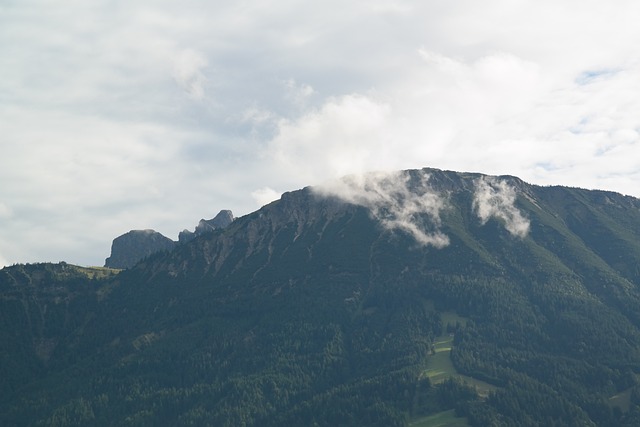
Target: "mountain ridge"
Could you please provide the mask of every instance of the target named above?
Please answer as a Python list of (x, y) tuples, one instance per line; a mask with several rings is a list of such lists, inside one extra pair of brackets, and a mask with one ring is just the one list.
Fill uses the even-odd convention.
[[(635, 425), (640, 409), (640, 200), (612, 192), (532, 185), (516, 178), (426, 169), (348, 178), (321, 188), (310, 187), (283, 194), (281, 199), (170, 252), (153, 254), (128, 270), (90, 279), (87, 272), (64, 273), (61, 265), (17, 266), (0, 270), (3, 337), (9, 351), (2, 356), (8, 380), (1, 395), (2, 422), (8, 425), (66, 423), (150, 425), (169, 421), (177, 425), (404, 425), (423, 416), (454, 409), (472, 425)], [(435, 343), (445, 330), (445, 312), (467, 320), (453, 328), (450, 360), (458, 374), (493, 386), (485, 398), (458, 381), (431, 382), (426, 372), (434, 362)], [(627, 395), (625, 406), (612, 406), (609, 397)]]
[(209, 220), (201, 219), (193, 232), (186, 229), (179, 233), (178, 242), (173, 240), (152, 229), (138, 230), (132, 230), (114, 239), (112, 243), (111, 254), (105, 261), (105, 267), (109, 268), (120, 269), (130, 268), (146, 257), (161, 251), (171, 251), (179, 244), (183, 244), (200, 236), (228, 226), (234, 219), (232, 212), (229, 210), (221, 210), (215, 217)]

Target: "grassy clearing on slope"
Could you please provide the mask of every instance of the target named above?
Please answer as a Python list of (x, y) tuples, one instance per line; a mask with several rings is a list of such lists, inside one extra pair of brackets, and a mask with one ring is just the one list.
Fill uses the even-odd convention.
[(28, 264), (26, 268), (33, 272), (34, 277), (45, 277), (43, 275), (45, 271), (52, 275), (57, 280), (62, 280), (77, 279), (79, 275), (91, 280), (95, 279), (98, 280), (107, 279), (116, 275), (122, 271), (122, 270), (105, 267), (91, 266), (87, 267), (70, 264), (63, 261), (57, 264), (49, 263), (34, 264), (31, 268)]
[(449, 410), (418, 419), (409, 424), (410, 427), (464, 427), (468, 426), (467, 418), (456, 417), (455, 410)]
[(436, 384), (444, 381), (448, 378), (457, 375), (457, 372), (450, 358), (450, 354), (453, 342), (453, 336), (445, 335), (437, 338), (434, 345), (435, 349), (435, 353), (428, 358), (428, 363), (427, 368), (425, 371), (426, 376), (430, 379), (431, 383)]
[(624, 412), (628, 412), (630, 408), (631, 402), (631, 396), (632, 388), (615, 395), (609, 398), (608, 403), (612, 408), (616, 407), (620, 409), (620, 410)]
[[(423, 372), (430, 380), (432, 384), (437, 384), (442, 382), (449, 378), (456, 378), (475, 388), (480, 397), (486, 397), (492, 391), (496, 390), (495, 386), (480, 380), (460, 374), (456, 369), (451, 360), (450, 356), (454, 338), (453, 334), (445, 334), (436, 338), (434, 345), (434, 353), (427, 359), (427, 369)], [(467, 319), (460, 316), (453, 312), (442, 312), (441, 316), (444, 329), (448, 326), (455, 326), (457, 323), (463, 326), (467, 325)]]
[(88, 278), (93, 279), (101, 279), (110, 277), (119, 273), (122, 270), (105, 267), (91, 266), (93, 267), (85, 267), (75, 266), (76, 270), (87, 276)]

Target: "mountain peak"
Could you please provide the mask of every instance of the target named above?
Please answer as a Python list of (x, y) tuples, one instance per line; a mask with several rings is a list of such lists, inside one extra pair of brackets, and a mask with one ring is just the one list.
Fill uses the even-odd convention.
[(187, 230), (180, 232), (178, 242), (176, 242), (156, 231), (151, 229), (137, 230), (132, 230), (120, 236), (113, 240), (111, 251), (111, 256), (105, 260), (105, 267), (121, 269), (131, 268), (141, 260), (151, 255), (161, 251), (172, 251), (178, 243), (182, 244), (187, 242), (200, 235), (219, 229), (227, 227), (234, 219), (232, 211), (228, 210), (221, 210), (214, 218), (209, 220), (201, 219), (196, 227), (195, 232), (191, 232)]
[(151, 229), (143, 230), (132, 230), (114, 239), (112, 243), (111, 252), (111, 256), (105, 260), (105, 267), (120, 269), (130, 268), (140, 260), (159, 251), (167, 250), (171, 250), (175, 247), (175, 242), (156, 231)]
[(203, 234), (216, 230), (225, 228), (235, 220), (231, 210), (221, 210), (214, 218), (207, 220), (201, 219), (193, 232), (186, 229), (179, 233), (178, 239), (180, 243), (186, 243)]

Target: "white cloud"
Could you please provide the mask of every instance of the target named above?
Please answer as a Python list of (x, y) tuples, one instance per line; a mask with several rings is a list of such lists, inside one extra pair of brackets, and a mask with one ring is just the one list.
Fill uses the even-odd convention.
[(9, 206), (4, 203), (0, 202), (0, 219), (9, 219), (13, 214), (12, 210)]
[(278, 122), (278, 133), (269, 145), (268, 150), (275, 161), (293, 175), (301, 177), (311, 183), (320, 179), (337, 177), (354, 172), (362, 172), (379, 162), (385, 163), (383, 153), (374, 149), (380, 148), (380, 142), (384, 142), (385, 126), (388, 119), (389, 107), (365, 96), (355, 95), (348, 95), (328, 100), (320, 109), (311, 111), (297, 120), (289, 120), (283, 119)]
[(349, 203), (366, 207), (374, 218), (389, 230), (400, 230), (414, 237), (417, 242), (423, 245), (431, 245), (438, 248), (446, 247), (449, 243), (449, 238), (439, 230), (440, 224), (440, 212), (444, 207), (444, 202), (436, 192), (432, 190), (428, 184), (429, 176), (419, 172), (417, 177), (405, 172), (393, 172), (385, 173), (380, 172), (355, 175), (351, 175), (313, 188), (318, 194), (337, 197)]
[(301, 84), (297, 83), (294, 79), (289, 79), (284, 82), (285, 92), (285, 97), (295, 106), (300, 108), (304, 107), (308, 104), (310, 97), (316, 93), (314, 89), (310, 85), (306, 84)]
[(496, 179), (491, 177), (483, 177), (475, 181), (475, 186), (473, 208), (480, 219), (483, 225), (492, 217), (500, 219), (504, 224), (505, 228), (514, 236), (522, 238), (526, 237), (529, 231), (530, 222), (521, 213), (515, 206), (516, 194), (516, 190), (505, 181)]
[(411, 6), (404, 1), (396, 1), (385, 0), (379, 1), (371, 2), (371, 6), (374, 13), (385, 14), (396, 14), (405, 15), (411, 12), (412, 9)]
[(205, 94), (205, 88), (206, 78), (203, 73), (203, 71), (207, 64), (206, 58), (200, 53), (193, 49), (184, 49), (176, 56), (174, 66), (174, 77), (176, 81), (189, 95), (192, 99), (202, 99)]
[(282, 119), (277, 123), (278, 131), (268, 147), (272, 158), (293, 175), (303, 177), (310, 183), (347, 174), (379, 169), (419, 168), (428, 165), (467, 163), (472, 159), (479, 164), (488, 156), (484, 144), (494, 137), (495, 123), (502, 122), (507, 126), (512, 118), (521, 114), (533, 105), (538, 90), (543, 88), (537, 66), (508, 54), (496, 54), (483, 57), (471, 63), (466, 63), (423, 50), (416, 50), (413, 64), (393, 85), (363, 94), (351, 94), (327, 99), (320, 107), (311, 110), (306, 114), (290, 120)]
[[(496, 175), (513, 173), (533, 183), (579, 185), (595, 188), (614, 181), (623, 182), (640, 172), (640, 142), (638, 138), (640, 102), (633, 95), (639, 87), (640, 65), (630, 64), (622, 71), (593, 81), (587, 85), (576, 83), (574, 78), (568, 81), (555, 81), (546, 76), (542, 66), (506, 53), (492, 54), (467, 62), (419, 49), (415, 56), (423, 61), (416, 61), (404, 77), (390, 86), (363, 94), (352, 94), (329, 99), (321, 106), (293, 120), (282, 120), (277, 124), (279, 131), (268, 146), (274, 160), (294, 176), (304, 177), (307, 182), (316, 182), (348, 173), (379, 169), (419, 168), (429, 166), (458, 170), (474, 170)], [(632, 180), (624, 185), (616, 184), (607, 188), (638, 195)], [(546, 164), (552, 165), (552, 169), (540, 168)]]
[(281, 197), (281, 193), (269, 187), (263, 187), (252, 192), (251, 195), (255, 201), (257, 205), (257, 207), (261, 207), (273, 201), (277, 200)]
[(271, 122), (275, 117), (274, 113), (269, 110), (260, 108), (256, 106), (252, 106), (243, 111), (240, 119), (241, 122), (247, 122), (253, 124), (258, 125)]
[[(106, 257), (111, 238), (131, 228), (155, 228), (171, 237), (197, 219), (227, 208), (241, 215), (256, 207), (251, 193), (257, 188), (295, 189), (354, 172), (430, 167), (516, 175), (530, 182), (610, 189), (639, 196), (640, 166), (640, 54), (638, 50), (640, 3), (622, 0), (614, 7), (604, 2), (501, 0), (416, 3), (399, 0), (305, 3), (284, 1), (219, 3), (142, 1), (132, 3), (23, 0), (4, 4), (0, 16), (0, 69), (4, 70), (0, 84), (0, 183), (0, 199), (6, 207), (0, 233), (12, 246), (0, 244), (0, 251), (12, 261), (60, 260), (96, 264)], [(47, 235), (46, 248), (34, 230)]]

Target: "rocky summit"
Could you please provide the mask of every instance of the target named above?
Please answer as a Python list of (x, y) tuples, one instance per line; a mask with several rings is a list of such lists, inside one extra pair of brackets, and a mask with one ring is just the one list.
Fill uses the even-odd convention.
[(193, 239), (198, 236), (227, 227), (234, 219), (232, 211), (228, 210), (221, 210), (214, 218), (209, 220), (201, 219), (194, 232), (186, 230), (179, 233), (179, 241), (176, 242), (156, 231), (151, 229), (141, 230), (133, 230), (114, 239), (112, 243), (111, 254), (105, 261), (105, 268), (124, 269), (130, 268), (146, 257), (161, 251), (172, 251), (178, 243), (185, 243)]
[(221, 210), (214, 218), (209, 220), (201, 219), (193, 232), (186, 229), (179, 233), (179, 242), (184, 243), (188, 242), (199, 236), (212, 231), (225, 228), (233, 222), (234, 218), (231, 210)]
[(117, 269), (125, 269), (133, 266), (142, 259), (160, 251), (169, 251), (173, 249), (176, 243), (158, 232), (150, 229), (144, 230), (132, 230), (114, 239), (112, 243), (111, 254), (105, 261), (105, 267)]

